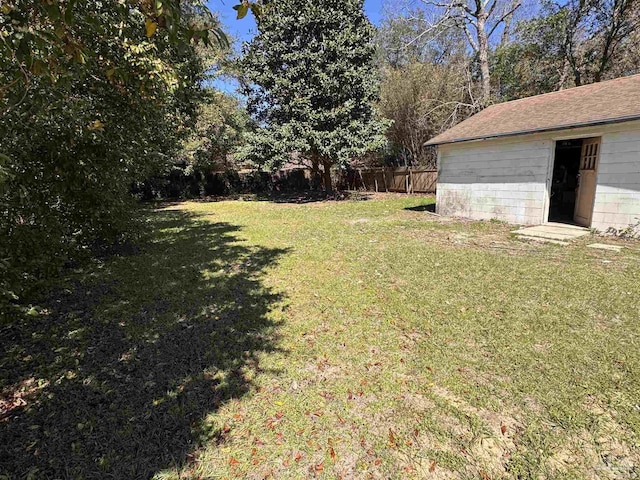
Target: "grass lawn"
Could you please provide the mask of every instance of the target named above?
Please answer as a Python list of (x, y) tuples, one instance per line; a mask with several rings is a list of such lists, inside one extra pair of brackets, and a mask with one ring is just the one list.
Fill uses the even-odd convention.
[(555, 478), (640, 478), (640, 243), (627, 242), (621, 254), (585, 248), (591, 237), (566, 247), (528, 244), (509, 238), (510, 226), (496, 222), (470, 222), (441, 219), (422, 211), (431, 198), (385, 196), (365, 201), (290, 203), (235, 201), (176, 204), (149, 212), (150, 240), (137, 251), (99, 262), (60, 281), (60, 289), (41, 297), (38, 316), (0, 329), (0, 478), (161, 478), (423, 478), (446, 479)]

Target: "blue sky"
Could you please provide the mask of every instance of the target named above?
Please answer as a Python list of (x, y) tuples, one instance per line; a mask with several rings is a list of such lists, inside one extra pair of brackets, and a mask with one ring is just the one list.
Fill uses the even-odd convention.
[[(241, 42), (250, 40), (256, 32), (256, 24), (251, 14), (247, 15), (243, 20), (236, 20), (236, 13), (232, 6), (240, 2), (233, 0), (208, 0), (207, 3), (210, 10), (217, 13), (224, 26), (225, 30), (236, 43), (237, 48)], [(378, 25), (382, 17), (382, 0), (365, 0), (365, 13), (373, 24)], [(237, 84), (233, 80), (221, 78), (212, 83), (215, 87), (228, 93), (234, 94)]]

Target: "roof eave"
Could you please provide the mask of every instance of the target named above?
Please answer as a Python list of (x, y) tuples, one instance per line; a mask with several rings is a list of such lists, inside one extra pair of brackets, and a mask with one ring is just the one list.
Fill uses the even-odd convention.
[(620, 117), (598, 121), (594, 121), (548, 127), (537, 129), (526, 130), (490, 135), (463, 138), (444, 141), (437, 141), (437, 137), (423, 144), (426, 146), (436, 146), (448, 144), (453, 144), (466, 142), (479, 141), (523, 135), (548, 132), (594, 126), (640, 120), (640, 114), (630, 116)]

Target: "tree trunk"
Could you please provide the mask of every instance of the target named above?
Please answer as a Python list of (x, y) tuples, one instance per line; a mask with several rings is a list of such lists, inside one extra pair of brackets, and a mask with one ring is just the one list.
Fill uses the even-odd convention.
[(564, 90), (565, 88), (566, 82), (569, 77), (571, 69), (571, 66), (569, 60), (565, 58), (561, 76), (559, 81), (558, 83), (557, 90)]
[(513, 22), (513, 18), (516, 10), (521, 7), (521, 0), (513, 0), (509, 7), (511, 13), (510, 13), (504, 17), (504, 25), (500, 45), (505, 46), (510, 43), (511, 35), (511, 27)]
[(505, 18), (503, 32), (501, 38), (500, 46), (505, 46), (509, 44), (511, 35), (511, 27), (513, 15), (510, 15)]
[(333, 194), (333, 189), (331, 175), (331, 167), (332, 163), (324, 159), (323, 164), (323, 170), (324, 178), (323, 178), (325, 190), (326, 194)]
[(622, 39), (632, 33), (634, 28), (625, 29), (624, 26), (629, 20), (625, 18), (630, 12), (633, 0), (617, 0), (612, 4), (610, 14), (605, 16), (609, 22), (604, 28), (604, 43), (598, 68), (594, 75), (595, 82), (600, 82), (603, 76), (609, 67), (616, 45), (621, 43)]
[(478, 51), (478, 57), (482, 83), (482, 93), (481, 106), (485, 107), (489, 104), (491, 95), (490, 71), (489, 62), (489, 44), (486, 29), (486, 24), (487, 16), (486, 12), (483, 11), (478, 14), (477, 21)]
[(320, 173), (319, 163), (320, 163), (318, 159), (315, 156), (311, 158), (311, 168), (312, 174), (316, 175)]

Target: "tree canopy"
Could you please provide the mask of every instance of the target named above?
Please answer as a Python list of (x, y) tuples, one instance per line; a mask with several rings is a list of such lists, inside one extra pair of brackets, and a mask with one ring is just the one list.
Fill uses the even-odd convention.
[(378, 97), (378, 75), (374, 61), (374, 29), (364, 14), (362, 0), (281, 0), (271, 4), (267, 14), (258, 19), (259, 34), (246, 46), (241, 64), (245, 92), (248, 97), (248, 110), (260, 126), (249, 138), (244, 155), (259, 164), (279, 165), (289, 160), (294, 153), (308, 159), (315, 168), (323, 166), (326, 190), (331, 190), (329, 167), (335, 164), (345, 164), (351, 159), (381, 147), (384, 142), (385, 123), (377, 118), (374, 105)]
[(213, 35), (224, 44), (216, 19), (197, 1), (104, 0), (100, 2), (7, 0), (0, 9), (0, 169), (0, 279), (3, 298), (11, 301), (79, 255), (123, 240), (123, 235), (132, 230), (132, 199), (129, 185), (165, 163), (175, 155), (194, 122), (202, 96), (202, 85), (207, 67), (196, 50), (196, 39), (205, 41)]

